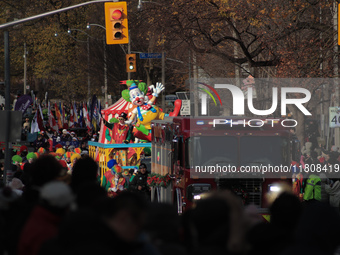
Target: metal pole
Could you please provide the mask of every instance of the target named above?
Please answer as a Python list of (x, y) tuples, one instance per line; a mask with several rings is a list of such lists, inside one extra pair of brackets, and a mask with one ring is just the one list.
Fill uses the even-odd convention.
[[(339, 107), (339, 71), (338, 62), (339, 64), (338, 57), (338, 30), (338, 9), (339, 5), (335, 0), (333, 4), (334, 8), (334, 11), (333, 24), (335, 32), (334, 35), (334, 43), (335, 41), (334, 50), (334, 66), (335, 86), (335, 93), (334, 106)], [(340, 144), (340, 128), (334, 128), (334, 145), (338, 146), (339, 148)]]
[(27, 78), (27, 56), (26, 41), (24, 44), (24, 57), (23, 55), (24, 59), (24, 95), (26, 95)]
[(106, 48), (105, 35), (103, 39), (104, 53), (104, 83), (105, 89), (104, 87), (105, 99), (105, 108), (109, 107), (108, 106), (108, 102), (107, 85), (107, 61), (106, 52)]
[(95, 1), (91, 1), (82, 3), (76, 5), (63, 8), (56, 10), (29, 17), (22, 19), (21, 19), (6, 23), (0, 25), (0, 29), (16, 25), (30, 21), (40, 18), (48, 16), (62, 12), (70, 10), (87, 5), (89, 4), (103, 2), (118, 2), (118, 0), (93, 0)]
[(87, 38), (87, 51), (88, 59), (87, 57), (88, 63), (88, 99), (90, 99), (90, 54), (89, 39), (89, 35)]
[[(129, 35), (128, 50), (128, 54), (131, 54), (131, 49), (130, 40), (131, 36), (130, 38), (130, 33), (129, 31)], [(126, 79), (130, 80), (131, 78), (131, 72), (128, 72), (128, 78)]]
[(8, 181), (7, 175), (9, 175), (10, 176), (12, 171), (11, 166), (11, 154), (9, 138), (10, 138), (10, 63), (9, 42), (9, 32), (5, 30), (4, 35), (4, 47), (5, 53), (4, 51), (5, 61), (5, 99), (6, 121), (6, 133), (5, 146), (6, 144), (5, 153), (5, 162), (4, 173), (4, 177), (3, 179), (5, 185), (9, 180)]
[[(165, 88), (165, 54), (163, 50), (162, 55), (162, 83)], [(165, 111), (165, 89), (162, 94), (162, 107), (164, 113)]]

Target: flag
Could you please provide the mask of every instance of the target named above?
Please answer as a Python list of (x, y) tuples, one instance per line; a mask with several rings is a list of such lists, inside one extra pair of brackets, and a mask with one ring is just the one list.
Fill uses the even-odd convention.
[(97, 122), (97, 126), (99, 127), (100, 126), (101, 114), (102, 107), (101, 106), (101, 102), (102, 101), (98, 100), (98, 107)]
[(96, 95), (93, 95), (91, 103), (91, 108), (90, 121), (93, 126), (94, 130), (97, 131), (97, 122), (98, 106), (98, 101)]
[(14, 110), (16, 111), (20, 111), (24, 114), (29, 106), (33, 103), (33, 100), (31, 96), (27, 95), (22, 95), (24, 96), (20, 96), (15, 105), (15, 106)]
[(54, 131), (58, 131), (58, 126), (57, 124), (51, 108), (50, 106), (50, 102), (48, 102), (48, 112), (49, 124), (52, 130)]
[(74, 122), (75, 124), (74, 119), (74, 110), (71, 104), (70, 112), (69, 125), (70, 128), (73, 128), (74, 126)]
[(86, 103), (83, 103), (83, 112), (86, 126), (89, 131), (91, 130), (91, 125), (89, 115), (87, 109)]
[(62, 120), (62, 118), (59, 108), (55, 102), (55, 113), (57, 121), (58, 127), (60, 129), (64, 128), (63, 127)]
[(79, 127), (83, 127), (83, 109), (81, 105), (80, 104), (80, 109), (79, 113), (78, 124), (81, 126)]
[(40, 131), (39, 126), (37, 122), (37, 120), (38, 110), (36, 111), (31, 123), (31, 133), (39, 132)]
[(43, 115), (40, 104), (39, 105), (37, 109), (37, 121), (40, 131), (45, 131), (45, 128), (43, 122)]
[(78, 117), (77, 108), (75, 102), (73, 104), (74, 121), (75, 125), (74, 123), (75, 126), (77, 122), (78, 124)]

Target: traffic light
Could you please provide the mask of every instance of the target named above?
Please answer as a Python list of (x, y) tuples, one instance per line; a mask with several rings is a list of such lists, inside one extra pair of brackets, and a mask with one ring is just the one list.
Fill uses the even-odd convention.
[(126, 54), (126, 72), (136, 72), (136, 54)]
[(128, 30), (127, 7), (127, 2), (105, 2), (105, 14), (106, 36), (106, 40), (107, 44), (128, 44), (129, 40)]

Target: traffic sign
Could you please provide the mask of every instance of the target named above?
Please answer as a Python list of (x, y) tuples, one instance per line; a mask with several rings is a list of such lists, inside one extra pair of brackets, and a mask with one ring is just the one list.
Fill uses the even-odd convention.
[(139, 56), (140, 59), (161, 59), (162, 57), (162, 53), (140, 53)]
[(329, 107), (329, 127), (332, 128), (340, 127), (340, 107)]

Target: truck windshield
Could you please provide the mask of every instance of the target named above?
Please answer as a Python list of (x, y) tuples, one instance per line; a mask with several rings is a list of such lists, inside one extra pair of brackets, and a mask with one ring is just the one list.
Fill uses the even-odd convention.
[(237, 166), (238, 142), (236, 137), (220, 136), (203, 136), (199, 137), (194, 137), (188, 138), (189, 152), (189, 160), (186, 160), (186, 162), (190, 162), (190, 166), (216, 166), (214, 165), (226, 166), (230, 165), (233, 166)]
[(284, 165), (289, 164), (288, 159), (288, 148), (289, 144), (287, 138), (276, 136), (249, 136), (245, 137), (240, 137), (240, 166), (255, 165), (270, 165), (277, 166), (281, 164)]

